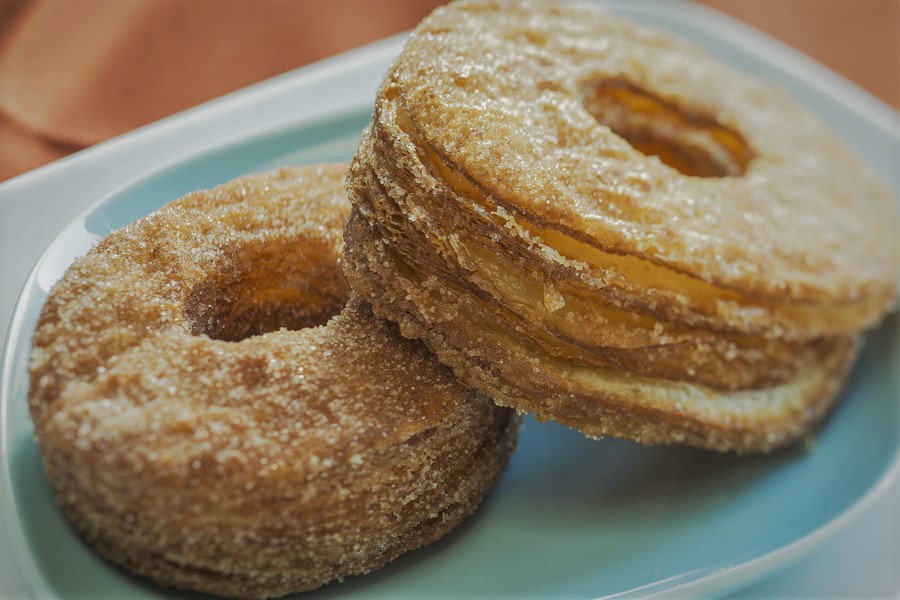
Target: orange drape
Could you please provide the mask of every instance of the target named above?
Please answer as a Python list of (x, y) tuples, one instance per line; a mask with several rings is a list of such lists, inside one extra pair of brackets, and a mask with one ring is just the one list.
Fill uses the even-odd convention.
[[(87, 146), (265, 78), (409, 28), (439, 4), (437, 0), (0, 0), (0, 181)], [(900, 107), (900, 0), (705, 0), (709, 3), (785, 40), (846, 75), (896, 107)]]

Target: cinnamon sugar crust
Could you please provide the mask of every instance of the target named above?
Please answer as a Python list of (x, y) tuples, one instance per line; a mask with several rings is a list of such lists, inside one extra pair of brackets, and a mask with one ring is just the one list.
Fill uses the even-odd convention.
[[(541, 224), (610, 253), (632, 255), (727, 289), (780, 302), (852, 303), (863, 297), (878, 297), (879, 313), (894, 295), (900, 264), (897, 236), (897, 209), (890, 191), (822, 123), (780, 89), (737, 72), (694, 45), (657, 30), (587, 8), (562, 3), (464, 0), (438, 10), (422, 23), (387, 76), (377, 105), (393, 104), (406, 113), (423, 141), (454, 170), (518, 217)], [(692, 161), (707, 171), (701, 177), (690, 171)]]
[[(347, 276), (380, 315), (400, 323), (403, 334), (422, 339), (466, 383), (517, 409), (573, 425), (589, 435), (618, 435), (648, 443), (683, 442), (719, 450), (768, 451), (801, 437), (836, 402), (862, 331), (875, 325), (895, 302), (900, 262), (897, 210), (889, 190), (820, 122), (776, 87), (747, 77), (690, 44), (662, 32), (593, 10), (563, 3), (461, 0), (436, 11), (420, 25), (382, 82), (370, 127), (364, 132), (347, 181), (354, 213), (347, 225)], [(706, 418), (710, 397), (716, 418)]]
[(514, 447), (519, 422), (514, 413), (465, 388), (418, 343), (400, 338), (395, 325), (374, 317), (368, 305), (350, 292), (341, 272), (342, 222), (350, 210), (342, 186), (346, 165), (322, 165), (247, 176), (211, 190), (193, 193), (112, 234), (74, 263), (50, 294), (35, 333), (31, 370), (30, 409), (47, 472), (61, 506), (77, 531), (105, 557), (161, 584), (238, 597), (270, 597), (308, 589), (380, 567), (402, 553), (439, 539), (475, 509), (499, 476)]

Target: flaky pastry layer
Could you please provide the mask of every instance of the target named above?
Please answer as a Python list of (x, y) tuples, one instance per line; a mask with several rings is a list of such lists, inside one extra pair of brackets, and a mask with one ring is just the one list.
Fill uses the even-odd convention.
[(558, 3), (461, 0), (436, 11), (420, 25), (384, 79), (347, 180), (354, 211), (347, 225), (348, 276), (379, 314), (400, 323), (403, 333), (423, 339), (462, 381), (517, 409), (572, 424), (590, 435), (616, 434), (648, 442), (679, 441), (721, 450), (766, 451), (798, 438), (834, 403), (852, 361), (860, 332), (876, 323), (895, 302), (900, 262), (897, 209), (889, 191), (823, 124), (779, 90), (741, 74), (689, 44), (652, 29), (585, 8)]
[(461, 382), (490, 394), (496, 402), (536, 416), (540, 420), (552, 419), (575, 428), (592, 437), (617, 436), (647, 444), (682, 443), (708, 449), (744, 454), (770, 451), (793, 442), (807, 434), (827, 413), (839, 396), (860, 344), (858, 338), (838, 338), (807, 348), (791, 376), (783, 382), (756, 389), (721, 391), (702, 384), (639, 374), (636, 370), (608, 367), (551, 354), (521, 331), (505, 327), (491, 308), (475, 296), (433, 276), (420, 279), (401, 262), (361, 213), (353, 212), (346, 226), (348, 269), (353, 284), (364, 296), (383, 299), (374, 306), (379, 315), (397, 322), (403, 335), (424, 340), (442, 362), (452, 367)]

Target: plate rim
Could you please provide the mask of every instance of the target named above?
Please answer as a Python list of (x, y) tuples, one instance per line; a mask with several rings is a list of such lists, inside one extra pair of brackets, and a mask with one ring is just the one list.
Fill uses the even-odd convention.
[[(77, 228), (88, 217), (147, 183), (189, 163), (210, 158), (216, 154), (263, 141), (274, 136), (283, 136), (312, 127), (326, 127), (335, 123), (359, 117), (363, 110), (349, 110), (337, 115), (295, 123), (290, 126), (279, 125), (233, 137), (213, 146), (197, 150), (183, 157), (170, 160), (124, 183), (89, 205), (64, 227), (44, 250), (30, 271), (14, 309), (0, 364), (0, 429), (3, 433), (3, 444), (0, 448), (0, 495), (9, 509), (2, 511), (7, 533), (15, 533), (14, 545), (30, 551), (17, 553), (18, 565), (24, 571), (29, 589), (39, 597), (60, 598), (48, 584), (35, 560), (21, 521), (11, 518), (19, 513), (20, 508), (16, 500), (9, 462), (9, 410), (13, 396), (10, 384), (12, 374), (18, 365), (15, 350), (27, 335), (25, 314), (32, 308), (43, 288), (38, 281), (41, 268), (50, 257), (61, 251), (57, 246), (70, 228)], [(622, 599), (640, 597), (668, 598), (686, 594), (695, 595), (717, 594), (788, 565), (850, 524), (888, 490), (900, 472), (900, 446), (897, 446), (888, 468), (880, 474), (878, 480), (841, 513), (805, 535), (764, 554), (717, 571), (700, 575), (692, 571), (664, 580), (652, 582), (644, 586), (600, 597), (608, 599)]]
[[(857, 86), (823, 67), (817, 62), (747, 26), (710, 8), (687, 1), (649, 0), (639, 5), (622, 0), (598, 0), (587, 4), (613, 10), (618, 7), (659, 15), (702, 29), (702, 25), (693, 25), (699, 21), (710, 23), (728, 21), (728, 33), (736, 35), (728, 41), (743, 51), (751, 52), (806, 84), (833, 95), (843, 108), (853, 112), (893, 136), (895, 143), (900, 137), (900, 122), (895, 111)], [(0, 394), (0, 432), (2, 436), (0, 471), (0, 497), (10, 501), (7, 505), (17, 510), (3, 510), (2, 530), (7, 534), (4, 545), (13, 531), (25, 546), (29, 547), (20, 523), (13, 517), (19, 512), (13, 496), (8, 460), (8, 411), (10, 399), (8, 376), (13, 367), (12, 342), (22, 335), (23, 321), (17, 318), (24, 309), (20, 306), (27, 289), (33, 288), (39, 268), (63, 231), (106, 201), (134, 185), (180, 163), (200, 157), (227, 146), (240, 144), (248, 139), (283, 132), (288, 126), (301, 127), (313, 122), (301, 118), (296, 121), (275, 123), (266, 130), (239, 133), (225, 138), (212, 145), (202, 145), (149, 171), (143, 171), (111, 189), (78, 213), (77, 217), (56, 232), (28, 273), (13, 307), (3, 347)], [(654, 591), (647, 590), (651, 595), (663, 597), (676, 593), (701, 593), (723, 589), (719, 584), (709, 587), (713, 581), (720, 582), (723, 575), (736, 575), (740, 571), (760, 571), (760, 575), (772, 572), (773, 563), (782, 563), (785, 553), (792, 555), (792, 561), (846, 527), (882, 496), (895, 481), (900, 471), (900, 452), (896, 452), (890, 466), (870, 489), (842, 513), (821, 527), (788, 544), (768, 553), (719, 572)], [(26, 579), (31, 592), (37, 580), (47, 588), (31, 553), (14, 552), (21, 568), (24, 561), (32, 569), (34, 577)], [(347, 109), (319, 119), (347, 117)], [(680, 13), (675, 9), (680, 6), (695, 9), (689, 13)], [(333, 64), (339, 71), (342, 66), (339, 59)], [(628, 595), (616, 594), (610, 598), (624, 598)], [(143, 139), (140, 131), (134, 134), (138, 140)], [(398, 35), (388, 39), (395, 45)], [(6, 527), (12, 519), (14, 527)], [(28, 554), (27, 562), (21, 555)]]

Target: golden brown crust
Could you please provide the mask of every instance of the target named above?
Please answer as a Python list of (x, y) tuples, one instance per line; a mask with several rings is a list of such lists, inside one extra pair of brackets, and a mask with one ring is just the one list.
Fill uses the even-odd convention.
[(377, 569), (400, 554), (438, 539), (474, 510), (499, 475), (513, 449), (518, 428), (515, 414), (466, 389), (419, 344), (400, 338), (394, 325), (374, 318), (368, 305), (349, 293), (340, 271), (341, 223), (349, 210), (342, 188), (344, 165), (281, 170), (243, 178), (211, 190), (192, 194), (107, 237), (69, 269), (49, 297), (34, 338), (30, 407), (46, 468), (61, 506), (77, 530), (107, 558), (162, 584), (239, 597), (268, 597), (314, 588), (332, 580)]
[(390, 252), (371, 237), (371, 229), (355, 211), (346, 224), (348, 273), (354, 286), (363, 296), (386, 299), (375, 306), (378, 315), (397, 322), (403, 335), (425, 341), (443, 363), (451, 367), (460, 381), (491, 396), (499, 404), (532, 414), (541, 421), (551, 419), (575, 428), (592, 437), (617, 436), (647, 444), (678, 443), (741, 454), (767, 452), (786, 445), (803, 436), (826, 415), (839, 396), (857, 353), (859, 338), (839, 338), (807, 348), (792, 375), (784, 381), (765, 387), (727, 392), (689, 381), (642, 375), (632, 371), (586, 364), (550, 355), (517, 332), (504, 329), (497, 321), (495, 313), (474, 297), (434, 278), (419, 280), (402, 275)]
[[(663, 34), (592, 10), (557, 3), (463, 0), (438, 10), (420, 25), (384, 80), (347, 180), (354, 212), (347, 226), (347, 275), (380, 315), (401, 323), (402, 333), (423, 339), (463, 382), (484, 391), (501, 403), (576, 426), (590, 435), (619, 435), (650, 443), (679, 441), (720, 450), (766, 451), (797, 438), (834, 402), (853, 357), (859, 331), (875, 324), (895, 301), (900, 254), (896, 208), (888, 190), (823, 125), (778, 90), (741, 75), (692, 46)], [(709, 403), (719, 407), (714, 418), (706, 418)], [(678, 406), (657, 399), (677, 397)]]
[[(377, 103), (395, 102), (406, 112), (425, 141), (457, 171), (524, 218), (538, 220), (612, 253), (634, 255), (726, 288), (782, 302), (848, 303), (863, 296), (887, 302), (894, 294), (898, 274), (897, 209), (890, 193), (829, 130), (780, 90), (744, 76), (694, 46), (663, 33), (590, 9), (555, 2), (459, 1), (435, 12), (420, 25), (387, 77)], [(614, 88), (621, 81), (657, 99), (646, 115), (655, 124), (671, 110), (687, 121), (705, 119), (736, 133), (752, 154), (741, 174), (718, 177), (688, 176), (633, 147), (615, 131), (609, 107), (598, 117), (591, 115), (591, 97), (597, 87)], [(697, 125), (670, 124), (680, 145), (700, 136)], [(615, 108), (627, 114), (637, 113), (628, 103), (640, 103), (631, 93)], [(732, 153), (727, 144), (709, 156)], [(663, 139), (666, 131), (646, 133)]]
[[(416, 186), (404, 179), (404, 174), (422, 172), (422, 165), (393, 169), (400, 155), (390, 154), (391, 142), (375, 141), (371, 131), (366, 131), (348, 184), (361, 213), (369, 215), (378, 238), (393, 245), (392, 261), (423, 275), (439, 277), (446, 285), (463, 288), (491, 307), (502, 326), (559, 357), (636, 371), (647, 375), (682, 379), (723, 389), (758, 387), (788, 379), (811, 344), (750, 335), (721, 326), (722, 332), (699, 328), (692, 321), (685, 325), (671, 318), (665, 307), (653, 302), (638, 311), (644, 297), (612, 294), (609, 278), (594, 278), (574, 268), (564, 268), (504, 230), (509, 221), (498, 224), (459, 200), (440, 181), (429, 181), (430, 194), (415, 194)], [(406, 210), (418, 213), (413, 223), (403, 223)], [(391, 182), (390, 186), (381, 185), (381, 179)]]

